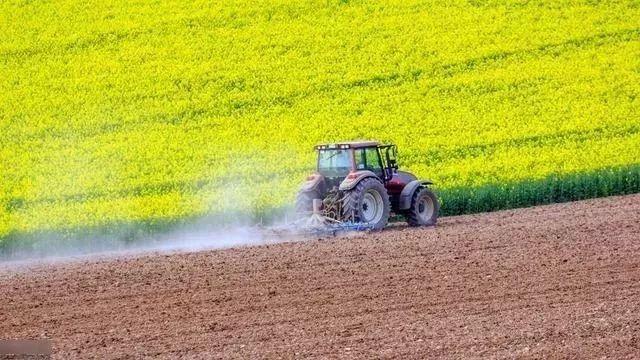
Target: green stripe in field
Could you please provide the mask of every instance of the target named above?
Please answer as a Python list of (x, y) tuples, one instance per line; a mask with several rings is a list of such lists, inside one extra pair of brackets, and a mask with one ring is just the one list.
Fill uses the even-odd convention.
[[(559, 176), (555, 175), (537, 180), (529, 180), (517, 183), (493, 184), (472, 188), (439, 189), (438, 194), (442, 203), (441, 215), (453, 215), (491, 211), (616, 195), (636, 193), (640, 191), (640, 164), (621, 167), (603, 169), (597, 171)], [(261, 222), (280, 221), (285, 218), (287, 209), (281, 208), (267, 211), (257, 210), (250, 214), (234, 211), (213, 213), (205, 216), (184, 216), (165, 218), (116, 219), (101, 223), (54, 227), (41, 226), (35, 231), (21, 231), (13, 230), (0, 237), (0, 249), (6, 256), (18, 251), (45, 252), (56, 246), (75, 248), (77, 243), (95, 249), (100, 247), (111, 248), (173, 230), (190, 229), (195, 224), (227, 224), (237, 222), (239, 218), (255, 223)], [(152, 201), (154, 197), (138, 198), (138, 201)], [(69, 209), (62, 209), (67, 213)]]

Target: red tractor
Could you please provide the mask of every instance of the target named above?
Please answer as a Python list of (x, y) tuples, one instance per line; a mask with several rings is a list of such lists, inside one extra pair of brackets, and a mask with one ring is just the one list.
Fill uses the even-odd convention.
[(381, 229), (386, 226), (391, 212), (403, 216), (410, 226), (436, 225), (439, 208), (438, 199), (428, 186), (433, 182), (426, 180), (419, 180), (413, 174), (398, 170), (397, 160), (397, 147), (391, 144), (384, 145), (374, 141), (359, 141), (320, 145), (314, 147), (318, 154), (317, 170), (307, 178), (298, 192), (296, 204), (296, 212), (300, 218), (319, 210), (324, 217), (339, 222), (363, 223), (374, 229)]

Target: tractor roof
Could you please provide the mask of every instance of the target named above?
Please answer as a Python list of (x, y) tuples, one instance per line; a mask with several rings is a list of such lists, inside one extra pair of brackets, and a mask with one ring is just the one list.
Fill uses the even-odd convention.
[(356, 148), (371, 147), (375, 147), (380, 145), (380, 143), (376, 141), (346, 141), (348, 142), (343, 142), (328, 144), (320, 144), (315, 147), (315, 149), (324, 149), (345, 148)]

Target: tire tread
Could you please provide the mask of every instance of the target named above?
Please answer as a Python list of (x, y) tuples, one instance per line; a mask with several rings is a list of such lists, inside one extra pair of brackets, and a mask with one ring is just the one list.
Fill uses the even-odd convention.
[[(427, 187), (421, 186), (414, 193), (411, 200), (411, 204), (409, 209), (405, 211), (404, 215), (409, 226), (413, 227), (424, 226), (431, 226), (437, 224), (437, 219), (439, 208), (439, 203), (434, 193), (429, 189)], [(416, 205), (419, 198), (423, 192), (427, 192), (434, 202), (434, 215), (431, 220), (426, 223), (421, 223), (418, 215), (418, 211)]]

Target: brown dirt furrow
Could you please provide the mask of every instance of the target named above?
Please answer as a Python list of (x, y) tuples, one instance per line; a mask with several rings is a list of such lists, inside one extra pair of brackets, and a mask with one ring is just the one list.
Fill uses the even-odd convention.
[(398, 225), (379, 233), (204, 252), (130, 255), (123, 257), (24, 265), (0, 264), (0, 338), (53, 338), (56, 358), (126, 358), (130, 357), (189, 358), (265, 358), (388, 357), (415, 358), (435, 357), (474, 358), (552, 357), (575, 358), (593, 357), (640, 358), (640, 194), (484, 214), (444, 218), (436, 228), (413, 229)]

